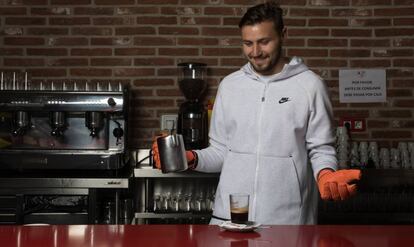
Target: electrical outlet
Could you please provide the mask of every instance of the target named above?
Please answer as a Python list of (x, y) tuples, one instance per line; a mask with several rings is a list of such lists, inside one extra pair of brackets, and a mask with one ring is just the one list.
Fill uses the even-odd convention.
[(347, 127), (349, 131), (354, 132), (358, 132), (365, 131), (365, 119), (358, 119), (346, 117), (345, 117), (340, 120), (341, 127), (342, 126), (343, 126)]
[(161, 118), (161, 130), (168, 130), (177, 129), (177, 123), (178, 115), (176, 114), (171, 114), (169, 115), (162, 115)]

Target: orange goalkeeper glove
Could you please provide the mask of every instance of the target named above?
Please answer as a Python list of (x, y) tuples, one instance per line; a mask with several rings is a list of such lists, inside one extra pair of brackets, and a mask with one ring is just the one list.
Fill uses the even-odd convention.
[(352, 184), (361, 178), (361, 171), (355, 169), (334, 171), (330, 169), (324, 169), (319, 172), (318, 179), (318, 185), (321, 197), (324, 200), (333, 200), (335, 201), (340, 200), (344, 200), (355, 194), (357, 190), (356, 184)]

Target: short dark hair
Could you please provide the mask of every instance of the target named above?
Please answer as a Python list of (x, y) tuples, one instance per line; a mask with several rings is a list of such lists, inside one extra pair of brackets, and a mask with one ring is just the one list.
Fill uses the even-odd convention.
[(283, 11), (280, 7), (278, 3), (274, 1), (268, 1), (270, 2), (263, 3), (249, 8), (246, 12), (242, 18), (239, 23), (239, 28), (248, 25), (252, 25), (264, 22), (265, 21), (272, 21), (277, 32), (281, 34), (284, 28), (283, 17)]

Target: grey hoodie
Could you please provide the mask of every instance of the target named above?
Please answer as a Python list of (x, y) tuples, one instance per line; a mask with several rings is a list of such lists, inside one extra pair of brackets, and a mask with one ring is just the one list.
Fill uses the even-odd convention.
[[(197, 170), (204, 172), (221, 172), (220, 179), (217, 189), (213, 214), (218, 217), (230, 219), (229, 193), (250, 193), (249, 220), (264, 224), (316, 224), (318, 192), (315, 180), (320, 170), (326, 168), (337, 169), (332, 126), (332, 110), (327, 91), (321, 79), (304, 65), (299, 58), (294, 57), (278, 74), (264, 78), (256, 74), (251, 65), (247, 64), (237, 71), (224, 78), (219, 87), (214, 106), (209, 135), (210, 146), (197, 152), (199, 159)], [(211, 224), (217, 224), (221, 221), (212, 219)]]

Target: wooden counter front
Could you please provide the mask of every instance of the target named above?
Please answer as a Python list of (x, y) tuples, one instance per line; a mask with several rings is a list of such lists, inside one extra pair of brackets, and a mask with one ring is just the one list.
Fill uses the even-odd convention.
[(51, 225), (49, 226), (0, 226), (0, 246), (5, 247), (103, 247), (149, 247), (153, 246), (166, 247), (185, 247), (190, 246), (205, 247), (219, 247), (223, 246), (236, 247), (301, 246), (306, 247), (364, 247), (368, 246), (381, 247), (414, 246), (414, 226), (282, 226), (268, 226), (249, 233), (238, 233), (223, 231), (218, 226), (202, 225)]

